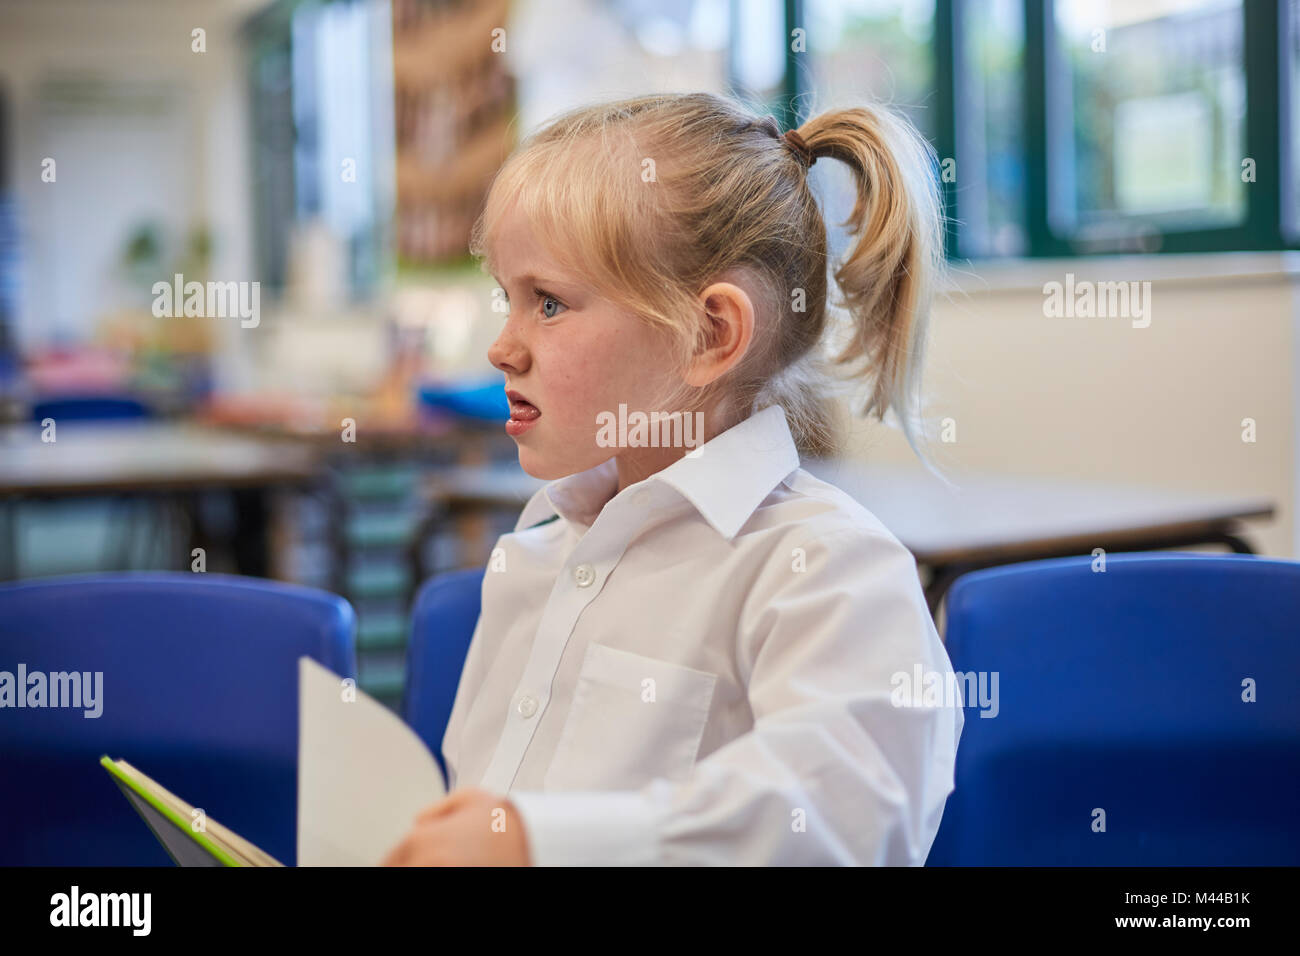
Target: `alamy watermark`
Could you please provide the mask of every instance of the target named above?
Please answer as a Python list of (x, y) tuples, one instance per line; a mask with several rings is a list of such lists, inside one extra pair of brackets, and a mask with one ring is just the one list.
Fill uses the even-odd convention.
[(172, 282), (162, 281), (154, 283), (151, 290), (154, 296), (151, 313), (158, 318), (198, 317), (219, 318), (239, 318), (242, 328), (256, 328), (260, 322), (260, 282), (213, 282), (184, 281), (183, 274), (176, 273)]
[(896, 707), (970, 707), (980, 709), (980, 718), (994, 718), (999, 712), (999, 672), (961, 672), (924, 670), (918, 662), (912, 672), (898, 671), (891, 676), (891, 704)]
[(148, 936), (151, 931), (151, 892), (113, 893), (82, 893), (75, 883), (68, 893), (57, 893), (51, 896), (50, 925), (56, 927), (130, 927), (134, 936)]
[(1074, 273), (1066, 273), (1065, 282), (1048, 281), (1043, 287), (1044, 300), (1043, 315), (1049, 318), (1073, 317), (1088, 318), (1131, 318), (1133, 328), (1147, 328), (1151, 321), (1151, 281), (1094, 282), (1089, 280), (1076, 281)]
[(56, 672), (28, 671), (24, 663), (18, 663), (16, 672), (0, 671), (0, 708), (84, 708), (83, 718), (93, 719), (101, 717), (103, 706), (103, 672)]
[(596, 415), (597, 433), (596, 439), (598, 447), (682, 447), (695, 449), (685, 457), (700, 457), (704, 441), (704, 413), (628, 411), (626, 403), (620, 403), (617, 413), (603, 410)]

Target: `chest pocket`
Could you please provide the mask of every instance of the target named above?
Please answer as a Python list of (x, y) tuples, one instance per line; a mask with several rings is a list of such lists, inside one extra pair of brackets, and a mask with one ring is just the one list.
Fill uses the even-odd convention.
[(588, 645), (567, 718), (542, 786), (547, 790), (596, 789), (637, 789), (657, 776), (681, 780), (693, 766), (704, 730), (717, 678), (714, 674), (594, 643)]

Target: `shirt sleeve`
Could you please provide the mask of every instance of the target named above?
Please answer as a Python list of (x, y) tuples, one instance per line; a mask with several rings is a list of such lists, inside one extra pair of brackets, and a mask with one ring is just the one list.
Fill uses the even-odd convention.
[(964, 720), (962, 701), (943, 691), (958, 685), (924, 599), (912, 555), (891, 535), (850, 528), (799, 545), (786, 540), (757, 573), (738, 624), (736, 658), (747, 683), (754, 728), (698, 761), (684, 781), (655, 778), (637, 791), (523, 791), (509, 794), (523, 821), (535, 865), (921, 865), (929, 854), (953, 780), (956, 751)]

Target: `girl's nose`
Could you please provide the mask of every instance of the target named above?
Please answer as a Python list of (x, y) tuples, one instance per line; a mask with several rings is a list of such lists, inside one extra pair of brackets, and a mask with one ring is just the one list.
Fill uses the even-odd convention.
[(513, 324), (508, 320), (498, 336), (487, 352), (487, 356), (492, 365), (501, 371), (520, 374), (526, 371), (529, 361), (527, 348), (520, 337), (515, 332)]

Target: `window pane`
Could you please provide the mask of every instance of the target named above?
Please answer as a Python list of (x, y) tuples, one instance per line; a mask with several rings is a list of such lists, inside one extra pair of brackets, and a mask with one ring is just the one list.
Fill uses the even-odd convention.
[(963, 72), (956, 85), (955, 121), (957, 136), (956, 200), (959, 225), (958, 250), (961, 256), (1021, 256), (1026, 250), (1024, 189), (1025, 181), (1022, 88), (1024, 44), (1024, 0), (985, 0), (981, 3), (958, 6)]
[(1094, 0), (1059, 0), (1055, 5), (1058, 61), (1051, 67), (1067, 74), (1049, 90), (1048, 119), (1052, 151), (1051, 212), (1053, 229), (1083, 239), (1103, 240), (1163, 230), (1191, 229), (1240, 224), (1245, 218), (1245, 189), (1241, 174), (1245, 148), (1245, 82), (1243, 64), (1243, 20), (1241, 0), (1149, 0), (1105, 3)]
[(776, 102), (783, 91), (786, 66), (785, 10), (779, 0), (752, 0), (742, 3), (732, 0), (730, 9), (732, 34), (730, 46), (730, 78), (735, 91), (741, 98), (762, 109), (764, 104)]
[(866, 103), (889, 104), (905, 114), (931, 140), (936, 132), (932, 114), (934, 0), (808, 0), (805, 6), (809, 56), (805, 61), (812, 66), (807, 85), (814, 93), (808, 113)]

